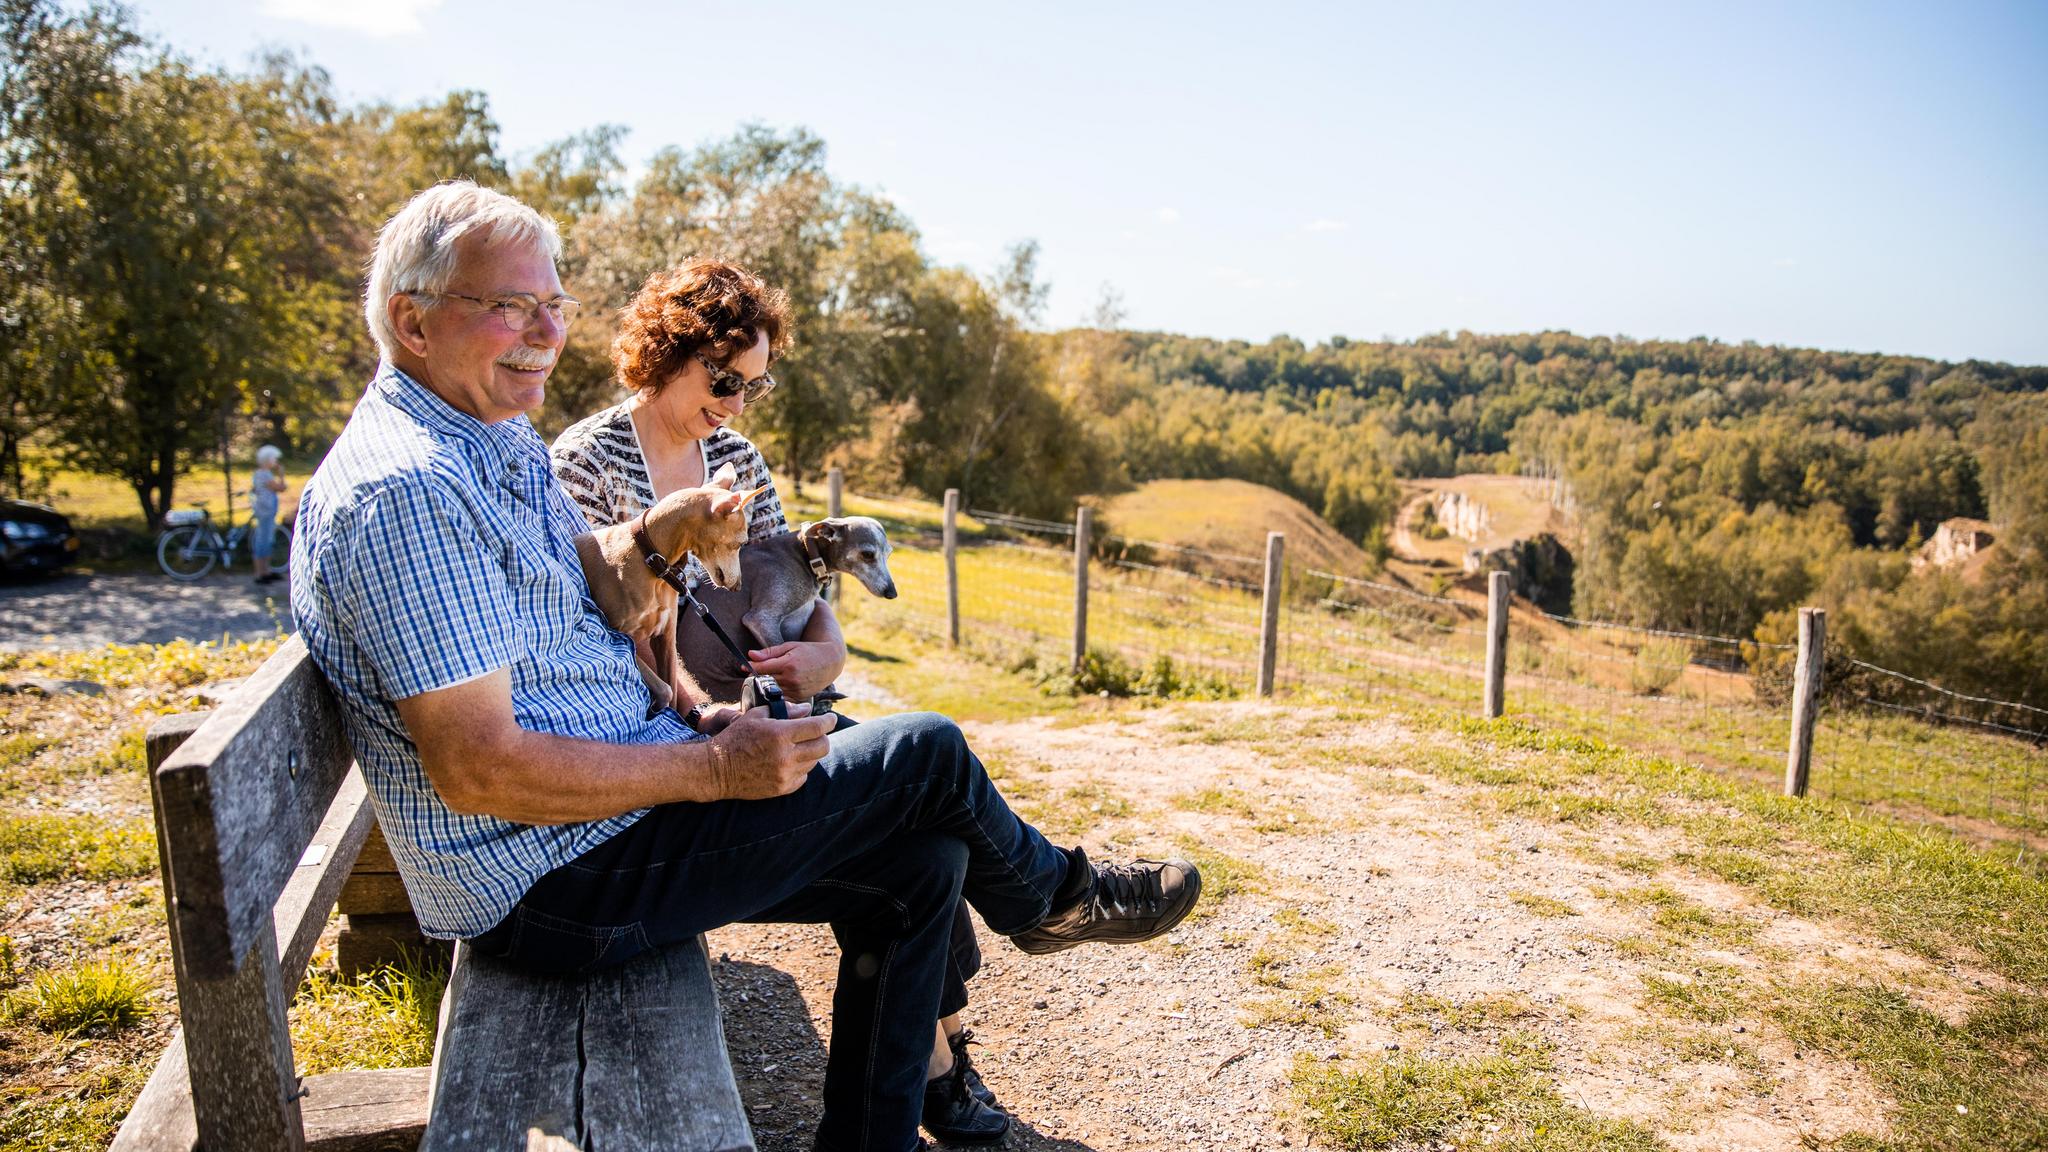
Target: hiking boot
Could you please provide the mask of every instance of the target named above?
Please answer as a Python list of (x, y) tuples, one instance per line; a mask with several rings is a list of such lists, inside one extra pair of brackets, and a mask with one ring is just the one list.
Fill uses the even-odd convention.
[(1187, 860), (1141, 860), (1129, 865), (1092, 865), (1078, 846), (1069, 851), (1073, 871), (1047, 918), (1038, 926), (1010, 938), (1017, 947), (1028, 954), (1051, 954), (1086, 942), (1133, 943), (1158, 937), (1179, 923), (1196, 904), (1200, 889), (1199, 871)]
[(973, 1065), (967, 1046), (976, 1042), (971, 1029), (963, 1028), (947, 1037), (947, 1043), (953, 1055), (955, 1070), (967, 1087), (968, 1092), (984, 1104), (992, 1108), (1000, 1109), (997, 1097), (984, 1083)]
[(969, 1066), (956, 1055), (953, 1068), (946, 1074), (927, 1082), (922, 1105), (922, 1124), (926, 1130), (948, 1144), (991, 1144), (1001, 1141), (1010, 1128), (1011, 1119), (1006, 1112), (983, 1101), (970, 1088), (967, 1077)]

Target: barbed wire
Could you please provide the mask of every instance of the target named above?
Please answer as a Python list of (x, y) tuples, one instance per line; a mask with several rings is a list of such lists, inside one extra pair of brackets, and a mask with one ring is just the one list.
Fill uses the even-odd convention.
[(1368, 588), (1435, 604), (1446, 605), (1468, 610), (1474, 610), (1474, 606), (1465, 601), (1422, 593), (1415, 590), (1368, 580), (1346, 576), (1313, 568), (1305, 568), (1304, 573), (1308, 576), (1332, 581), (1349, 586)]
[(2013, 709), (2048, 717), (2048, 709), (2016, 702), (1999, 700), (1994, 698), (1971, 696), (1943, 688), (1937, 684), (1886, 668), (1852, 657), (1845, 657), (1848, 663), (1863, 669), (1902, 680), (1958, 701)]
[(1215, 560), (1256, 565), (1263, 565), (1263, 557), (1214, 552), (1191, 547), (1129, 537), (1116, 534), (1106, 534), (1100, 538), (1105, 541), (1134, 545), (1150, 550), (1163, 551)]
[(1796, 650), (1796, 644), (1749, 640), (1676, 630), (1670, 630), (1606, 621), (1586, 620), (1540, 610), (1536, 613), (1543, 619), (1576, 627), (1632, 632), (1655, 637), (1740, 646), (1752, 644), (1761, 649), (1784, 651)]
[(1077, 530), (1072, 523), (1055, 522), (1005, 513), (971, 508), (966, 510), (966, 514), (985, 523), (1016, 530), (1073, 536)]
[(1856, 698), (1861, 704), (1910, 716), (1921, 720), (1973, 726), (2000, 732), (2038, 742), (2048, 739), (2048, 732), (2015, 727), (1988, 720), (1936, 711), (1926, 708), (1886, 701), (1858, 693)]

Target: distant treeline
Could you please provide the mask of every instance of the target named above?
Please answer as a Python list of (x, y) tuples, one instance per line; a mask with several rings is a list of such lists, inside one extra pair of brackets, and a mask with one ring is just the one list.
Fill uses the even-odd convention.
[[(1113, 295), (1084, 327), (1048, 333), (1034, 244), (1020, 243), (997, 268), (977, 273), (934, 263), (909, 218), (883, 197), (833, 179), (815, 135), (756, 127), (695, 148), (664, 147), (630, 184), (619, 154), (625, 130), (602, 125), (523, 156), (506, 156), (484, 94), (459, 91), (414, 107), (343, 104), (320, 68), (276, 55), (243, 72), (202, 68), (139, 36), (121, 8), (0, 0), (0, 485), (33, 494), (46, 467), (75, 467), (125, 479), (153, 526), (174, 502), (177, 472), (257, 437), (317, 450), (335, 434), (375, 364), (358, 311), (362, 265), (377, 227), (415, 191), (463, 176), (513, 193), (556, 217), (565, 230), (564, 284), (588, 304), (534, 422), (546, 435), (617, 397), (608, 362), (611, 317), (648, 274), (692, 255), (718, 254), (750, 264), (793, 296), (798, 343), (776, 369), (783, 387), (744, 420), (786, 481), (800, 485), (839, 463), (867, 490), (964, 491), (974, 505), (1064, 518), (1079, 497), (1157, 478), (1241, 478), (1299, 497), (1347, 536), (1379, 552), (1398, 501), (1396, 478), (1539, 468), (1566, 477), (1576, 500), (1577, 610), (1638, 623), (1777, 638), (1801, 602), (1837, 608), (1837, 633), (1867, 658), (1998, 694), (2048, 698), (2048, 369), (1696, 342), (1644, 342), (1554, 334), (1306, 344), (1284, 336), (1257, 344), (1124, 331)], [(1945, 516), (1987, 516), (2002, 526), (1994, 561), (1971, 572), (1908, 576), (1907, 555)]]
[[(1480, 471), (1561, 475), (1574, 509), (1575, 612), (1594, 618), (1776, 641), (1790, 638), (1800, 604), (1833, 608), (1836, 639), (1863, 659), (1937, 678), (1955, 689), (2048, 704), (2048, 368), (1719, 343), (1636, 341), (1555, 333), (1505, 336), (1441, 335), (1403, 343), (1334, 341), (1311, 348), (1284, 336), (1258, 345), (1165, 335), (1066, 334), (1057, 340), (1115, 346), (1105, 376), (1123, 381), (1114, 422), (1130, 438), (1133, 478), (1194, 463), (1308, 494), (1285, 480), (1288, 447), (1334, 439), (1406, 478)], [(1989, 559), (1963, 569), (1911, 573), (1910, 557), (1946, 518), (1988, 517), (1998, 528)], [(1385, 503), (1368, 520), (1385, 523)]]

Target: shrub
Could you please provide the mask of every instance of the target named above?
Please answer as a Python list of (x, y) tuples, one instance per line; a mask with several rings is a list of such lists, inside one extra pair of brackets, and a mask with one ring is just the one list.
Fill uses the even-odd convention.
[(1691, 658), (1691, 649), (1688, 643), (1674, 639), (1654, 638), (1644, 644), (1637, 652), (1629, 677), (1631, 691), (1640, 695), (1660, 695), (1679, 680)]

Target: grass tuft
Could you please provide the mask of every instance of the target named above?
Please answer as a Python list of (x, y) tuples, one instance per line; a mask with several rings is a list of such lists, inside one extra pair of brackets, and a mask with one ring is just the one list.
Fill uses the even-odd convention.
[(407, 955), (399, 964), (376, 969), (351, 982), (330, 972), (314, 973), (303, 986), (291, 1012), (292, 1042), (303, 1074), (362, 1069), (401, 1068), (430, 1063), (440, 998), (447, 982), (447, 964), (438, 956)]
[(1509, 892), (1510, 900), (1537, 916), (1547, 918), (1565, 918), (1579, 916), (1578, 911), (1565, 901), (1546, 895), (1522, 891)]
[(47, 1031), (68, 1037), (114, 1032), (140, 1021), (146, 1013), (147, 977), (135, 963), (120, 957), (110, 957), (69, 968), (40, 972), (9, 1000), (9, 1014)]
[(1292, 1093), (1318, 1143), (1352, 1151), (1415, 1147), (1474, 1146), (1528, 1152), (1651, 1152), (1668, 1148), (1650, 1130), (1634, 1122), (1600, 1117), (1564, 1101), (1549, 1079), (1550, 1063), (1542, 1053), (1504, 1044), (1498, 1054), (1453, 1061), (1434, 1061), (1408, 1053), (1374, 1057), (1350, 1066), (1332, 1065), (1303, 1054), (1296, 1059), (1289, 1076)]

